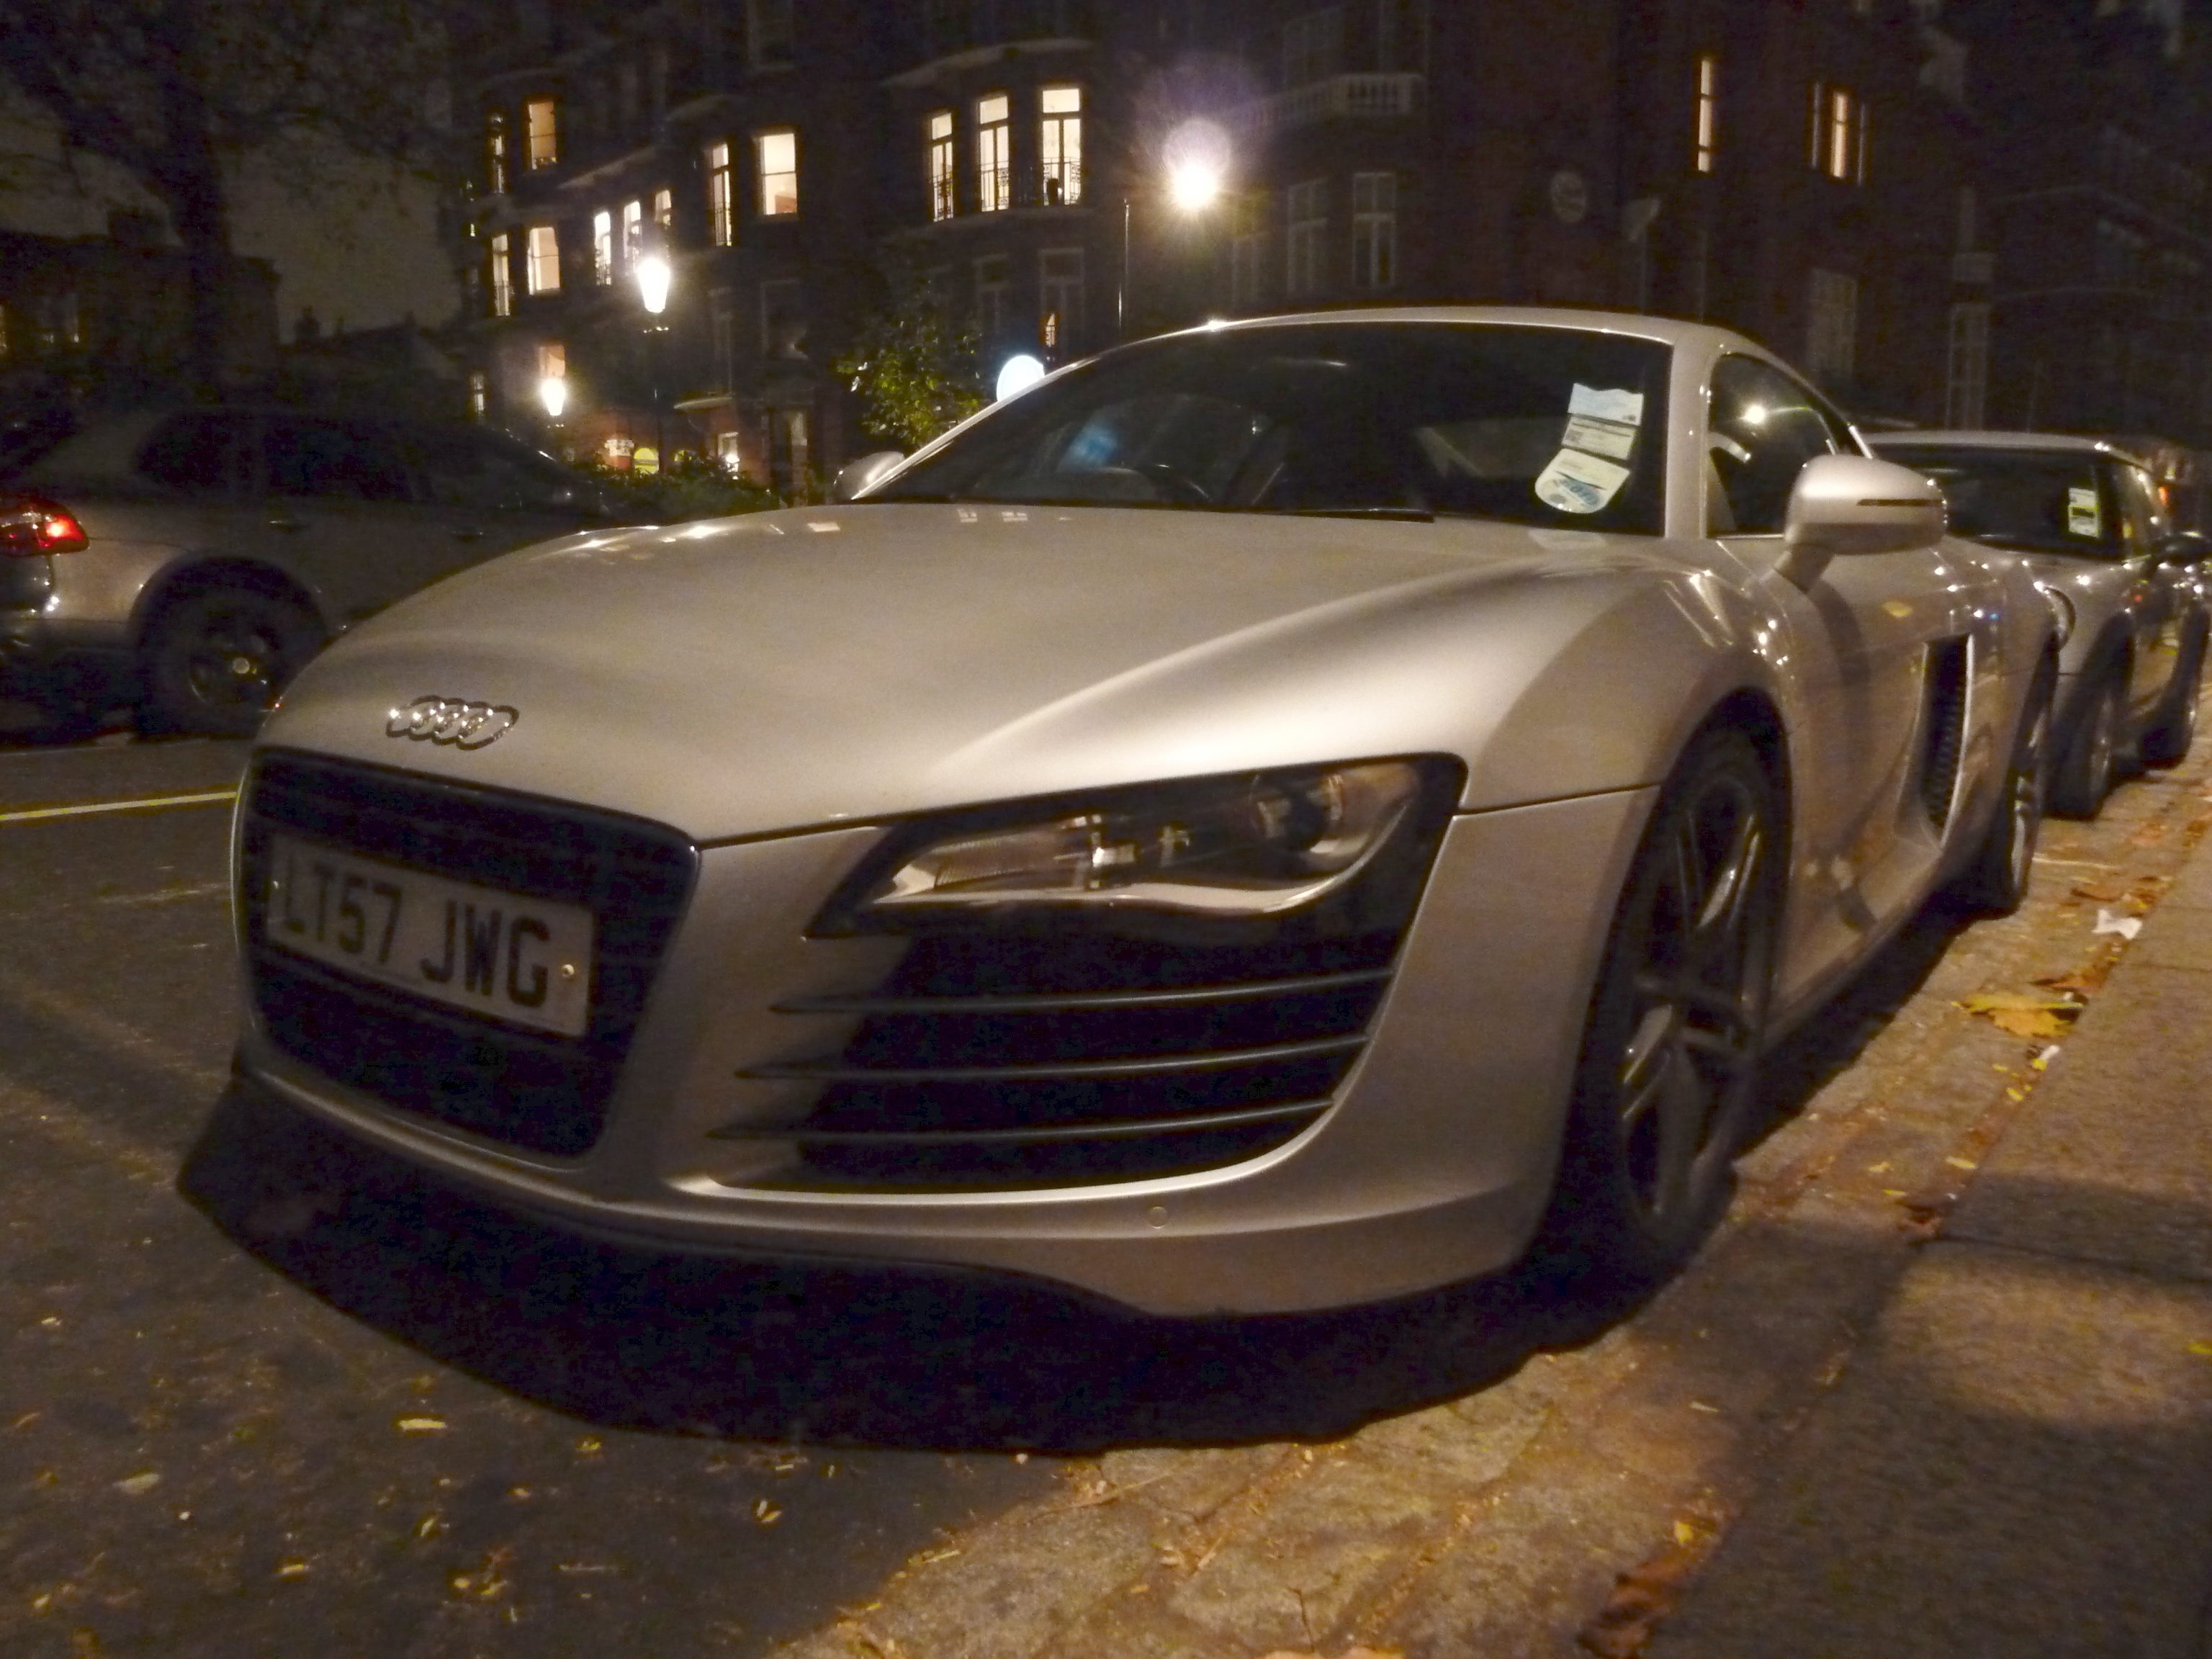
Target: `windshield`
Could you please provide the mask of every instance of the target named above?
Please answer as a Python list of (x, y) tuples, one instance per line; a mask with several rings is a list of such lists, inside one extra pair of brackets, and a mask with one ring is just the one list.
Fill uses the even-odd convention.
[(1880, 456), (1921, 472), (1944, 490), (1952, 532), (2013, 550), (2109, 557), (2122, 556), (2120, 517), (2110, 491), (2101, 487), (2099, 457), (2092, 453), (1984, 450), (1881, 444)]
[(1324, 323), (1230, 329), (1182, 335), (1112, 352), (1012, 400), (864, 500), (1081, 504), (1259, 513), (1464, 516), (1650, 534), (1662, 531), (1664, 399), (1670, 349), (1658, 342), (1568, 328), (1438, 324)]

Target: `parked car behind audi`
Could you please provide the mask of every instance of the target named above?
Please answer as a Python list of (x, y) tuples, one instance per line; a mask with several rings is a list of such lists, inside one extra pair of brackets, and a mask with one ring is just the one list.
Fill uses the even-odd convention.
[(1717, 1213), (1755, 1108), (1758, 1060), (1941, 889), (2002, 910), (2026, 890), (2040, 812), (2054, 617), (2019, 560), (1945, 535), (1940, 491), (1866, 453), (1852, 427), (1775, 358), (1720, 329), (1595, 312), (1434, 309), (1232, 323), (1121, 348), (1006, 400), (840, 506), (564, 538), (455, 578), (378, 617), (311, 665), (260, 735), (238, 810), (243, 1085), (562, 1225), (677, 1247), (1036, 1274), (1162, 1314), (1288, 1311), (1389, 1297), (1503, 1267), (1542, 1237), (1569, 1259), (1640, 1277), (1680, 1261)]
[(605, 518), (590, 482), (500, 434), (384, 418), (347, 418), (267, 409), (145, 410), (96, 421), (0, 483), (0, 684), (54, 708), (88, 708), (128, 697), (164, 728), (231, 735), (250, 734), (294, 672), (328, 640), (386, 605), (461, 568)]
[(2016, 432), (1905, 431), (1875, 435), (1877, 453), (1923, 473), (1945, 490), (1954, 532), (2020, 553), (2073, 620), (2063, 653), (2055, 721), (2051, 805), (2058, 811), (2085, 817), (2097, 812), (2117, 774), (2135, 765), (2171, 766), (2183, 760), (2191, 745), (2206, 649), (2207, 617), (2199, 569), (2208, 548), (2200, 537), (2176, 535), (2145, 464), (2110, 443), (2082, 437)]

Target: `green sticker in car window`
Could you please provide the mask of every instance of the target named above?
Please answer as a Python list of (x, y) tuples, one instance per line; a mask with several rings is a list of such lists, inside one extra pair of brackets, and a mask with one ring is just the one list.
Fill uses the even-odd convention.
[(2070, 487), (2068, 491), (2067, 511), (2067, 528), (2069, 534), (2091, 539), (2100, 539), (2102, 535), (2098, 493), (2094, 487)]

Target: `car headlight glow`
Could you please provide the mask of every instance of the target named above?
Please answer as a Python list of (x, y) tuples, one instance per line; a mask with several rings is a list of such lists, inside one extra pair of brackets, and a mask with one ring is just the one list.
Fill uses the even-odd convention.
[(1438, 767), (1412, 761), (1381, 761), (1103, 792), (1093, 800), (1051, 804), (911, 830), (872, 871), (846, 910), (850, 921), (879, 926), (1004, 911), (1152, 912), (1227, 920), (1270, 918), (1304, 910), (1357, 881), (1385, 849), (1406, 841), (1437, 794)]

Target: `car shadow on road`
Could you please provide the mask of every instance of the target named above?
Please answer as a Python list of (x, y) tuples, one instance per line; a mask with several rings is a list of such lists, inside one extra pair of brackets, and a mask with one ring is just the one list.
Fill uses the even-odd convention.
[[(1130, 1444), (1207, 1444), (1340, 1437), (1367, 1421), (1465, 1394), (1510, 1376), (1533, 1354), (1590, 1342), (1638, 1311), (1651, 1290), (1566, 1279), (1547, 1262), (1382, 1306), (1324, 1314), (1231, 1320), (1158, 1321), (1012, 1279), (811, 1264), (760, 1266), (600, 1244), (520, 1218), (439, 1185), (240, 1086), (221, 1103), (179, 1177), (184, 1194), (243, 1247), (318, 1297), (434, 1358), (514, 1394), (599, 1425), (754, 1440), (1079, 1453)], [(1861, 981), (1774, 1055), (1765, 1130), (1783, 1122), (1864, 1045), (1938, 961), (1959, 924), (1936, 911), (1914, 924)]]

